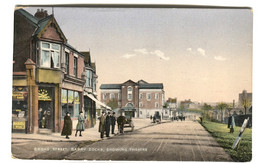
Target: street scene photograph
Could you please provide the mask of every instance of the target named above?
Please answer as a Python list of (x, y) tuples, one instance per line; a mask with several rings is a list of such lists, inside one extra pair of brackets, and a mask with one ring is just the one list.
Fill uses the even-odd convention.
[(11, 133), (11, 152), (10, 157), (15, 160), (48, 160), (131, 161), (195, 161), (248, 162), (252, 161), (253, 95), (252, 83), (253, 79), (253, 9), (249, 7), (231, 7), (178, 5), (39, 5), (16, 5), (13, 14), (12, 108), (10, 129)]

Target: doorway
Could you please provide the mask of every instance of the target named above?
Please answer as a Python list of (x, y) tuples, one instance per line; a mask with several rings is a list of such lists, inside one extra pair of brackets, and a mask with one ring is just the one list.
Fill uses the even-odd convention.
[(52, 94), (53, 96), (53, 88), (47, 87), (39, 87), (38, 96), (38, 124), (40, 129), (43, 128), (49, 129), (52, 130), (54, 129), (54, 100)]

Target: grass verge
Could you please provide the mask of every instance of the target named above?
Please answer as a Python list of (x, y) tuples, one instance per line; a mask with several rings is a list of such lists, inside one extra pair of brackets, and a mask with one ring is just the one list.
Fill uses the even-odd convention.
[(241, 127), (235, 127), (234, 129), (234, 133), (229, 133), (230, 128), (227, 128), (227, 124), (218, 123), (216, 122), (204, 121), (202, 124), (203, 127), (216, 139), (220, 146), (224, 148), (225, 150), (231, 157), (234, 161), (245, 162), (251, 161), (252, 157), (252, 129), (250, 128), (246, 128), (239, 143), (237, 148), (236, 149), (232, 149), (233, 142), (234, 142), (240, 131)]

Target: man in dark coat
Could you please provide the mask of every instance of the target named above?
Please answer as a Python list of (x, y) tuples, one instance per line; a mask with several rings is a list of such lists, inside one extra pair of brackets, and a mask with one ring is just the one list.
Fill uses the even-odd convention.
[(65, 117), (64, 118), (64, 123), (61, 135), (64, 136), (65, 135), (68, 140), (70, 138), (68, 136), (72, 134), (72, 121), (69, 113), (67, 112)]
[(121, 114), (117, 119), (118, 129), (119, 133), (124, 133), (124, 125), (126, 121), (125, 117), (124, 116), (122, 112)]
[(109, 111), (108, 114), (106, 117), (106, 137), (109, 137), (110, 130), (111, 120), (111, 116)]
[(115, 113), (114, 111), (111, 117), (111, 122), (112, 130), (112, 134), (114, 134), (114, 132), (116, 121)]
[(106, 123), (105, 125), (106, 120), (105, 113), (106, 112), (102, 111), (102, 115), (98, 118), (100, 120), (99, 124), (99, 128), (100, 136), (103, 140), (104, 137), (105, 127)]
[(42, 123), (41, 123), (43, 115), (43, 111), (42, 108), (39, 108), (38, 113), (38, 122), (39, 128), (42, 128)]

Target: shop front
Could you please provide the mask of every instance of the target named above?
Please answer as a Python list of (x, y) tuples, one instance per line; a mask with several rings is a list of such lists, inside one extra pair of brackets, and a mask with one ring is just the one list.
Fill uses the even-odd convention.
[(13, 87), (12, 98), (12, 130), (13, 132), (17, 132), (26, 133), (27, 131), (26, 125), (27, 123), (27, 116), (28, 112), (27, 101), (27, 96), (28, 92), (27, 87), (23, 86), (15, 86)]

